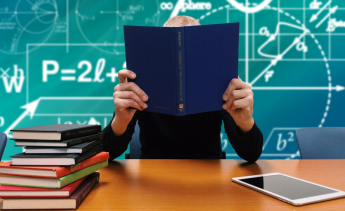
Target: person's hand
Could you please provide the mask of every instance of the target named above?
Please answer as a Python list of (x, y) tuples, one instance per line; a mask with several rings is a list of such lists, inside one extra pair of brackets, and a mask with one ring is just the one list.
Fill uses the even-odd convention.
[(226, 101), (223, 106), (223, 110), (224, 109), (229, 112), (229, 113), (233, 118), (236, 124), (236, 125), (240, 127), (242, 131), (246, 132), (250, 131), (254, 124), (254, 120), (252, 116), (253, 114), (253, 93), (251, 87), (248, 83), (243, 82), (239, 77), (232, 79), (223, 95), (223, 100)]
[(135, 114), (136, 110), (144, 110), (149, 106), (145, 103), (148, 99), (148, 97), (144, 91), (137, 85), (133, 82), (128, 82), (126, 78), (135, 79), (136, 77), (135, 73), (129, 70), (122, 70), (118, 72), (119, 84), (115, 86), (113, 95), (115, 108), (115, 116), (112, 122), (112, 126), (113, 130), (116, 135), (120, 135), (124, 133), (129, 123)]

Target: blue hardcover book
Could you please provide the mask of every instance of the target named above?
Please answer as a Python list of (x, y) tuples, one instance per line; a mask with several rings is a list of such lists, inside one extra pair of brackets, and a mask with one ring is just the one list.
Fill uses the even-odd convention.
[(133, 80), (128, 80), (134, 82), (149, 96), (148, 105), (146, 111), (167, 114), (178, 116), (213, 111), (222, 110), (223, 101), (222, 97), (230, 81), (234, 78), (238, 78), (238, 57), (239, 35), (239, 23), (228, 23), (222, 24), (176, 27), (157, 27), (135, 26), (124, 26), (124, 32), (126, 56), (127, 68), (136, 73), (137, 77)]

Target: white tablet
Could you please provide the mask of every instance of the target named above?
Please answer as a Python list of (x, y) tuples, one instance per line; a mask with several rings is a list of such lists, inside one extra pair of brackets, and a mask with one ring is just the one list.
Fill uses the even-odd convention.
[(273, 197), (290, 204), (297, 206), (318, 202), (334, 199), (338, 198), (345, 197), (345, 192), (334, 189), (299, 179), (289, 176), (278, 173), (272, 173), (268, 174), (264, 174), (251, 176), (232, 178), (232, 181), (255, 190)]

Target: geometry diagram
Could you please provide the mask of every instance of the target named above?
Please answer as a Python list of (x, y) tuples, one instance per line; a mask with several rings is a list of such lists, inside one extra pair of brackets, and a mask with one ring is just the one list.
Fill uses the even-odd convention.
[(53, 31), (58, 16), (57, 11), (57, 6), (55, 0), (47, 0), (43, 1), (39, 0), (33, 1), (20, 0), (16, 1), (12, 0), (10, 1), (2, 1), (2, 4), (0, 8), (0, 52), (15, 54), (25, 53), (27, 41), (30, 40), (30, 43), (44, 43), (50, 36)]
[[(332, 93), (344, 90), (343, 86), (337, 84), (333, 85), (329, 63), (320, 42), (302, 21), (280, 8), (272, 7), (268, 5), (263, 9), (251, 13), (244, 6), (243, 11), (238, 11), (235, 5), (224, 5), (202, 15), (198, 19), (201, 24), (210, 24), (222, 20), (229, 22), (241, 22), (240, 31), (239, 66), (239, 75), (242, 80), (250, 84), (254, 93), (254, 118), (263, 134), (272, 134), (270, 141), (267, 146), (268, 152), (263, 151), (262, 158), (268, 158), (274, 156), (284, 158), (294, 158), (299, 155), (297, 145), (290, 140), (294, 140), (291, 131), (283, 129), (277, 130), (277, 128), (323, 127), (330, 109)], [(266, 17), (278, 17), (274, 24), (267, 25)], [(226, 151), (228, 157), (237, 157), (230, 148)], [(257, 8), (258, 4), (248, 4), (248, 8)], [(264, 144), (268, 141), (265, 135)]]
[[(157, 0), (140, 1), (136, 0), (130, 0), (122, 1), (118, 0), (110, 1), (103, 1), (96, 4), (93, 0), (77, 0), (76, 12), (77, 24), (82, 34), (87, 41), (92, 44), (99, 44), (103, 42), (104, 46), (95, 45), (95, 47), (105, 52), (120, 55), (125, 53), (124, 46), (123, 29), (123, 25), (157, 26), (159, 18), (159, 6)], [(95, 32), (94, 28), (89, 26), (97, 26), (97, 30)], [(91, 7), (90, 5), (96, 5)]]

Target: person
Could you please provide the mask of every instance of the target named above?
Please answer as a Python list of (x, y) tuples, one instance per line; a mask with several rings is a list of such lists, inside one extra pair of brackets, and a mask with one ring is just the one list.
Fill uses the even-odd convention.
[[(175, 116), (143, 111), (149, 106), (145, 103), (149, 98), (143, 90), (133, 82), (128, 82), (127, 78), (134, 79), (136, 76), (134, 71), (124, 69), (118, 72), (119, 84), (115, 86), (113, 95), (115, 108), (113, 118), (109, 124), (103, 129), (103, 142), (105, 151), (109, 151), (111, 160), (121, 155), (127, 148), (133, 134), (137, 120), (140, 128), (141, 158), (170, 159), (217, 159), (222, 158), (222, 151), (220, 135), (223, 120), (225, 131), (232, 146), (238, 155), (243, 159), (249, 162), (255, 162), (261, 155), (263, 143), (263, 137), (253, 118), (253, 93), (250, 85), (242, 81), (240, 78), (232, 79), (224, 93), (223, 98), (224, 103), (223, 110), (202, 113), (183, 116)], [(198, 21), (191, 17), (185, 16), (176, 16), (169, 19), (164, 25), (166, 27), (183, 26), (200, 25)]]

